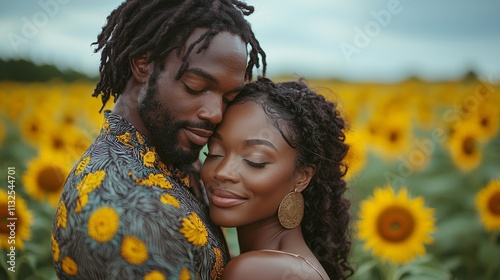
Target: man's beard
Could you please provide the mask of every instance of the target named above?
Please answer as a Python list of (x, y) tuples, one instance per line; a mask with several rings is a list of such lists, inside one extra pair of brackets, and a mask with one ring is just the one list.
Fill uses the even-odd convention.
[[(200, 127), (200, 124), (195, 124), (185, 121), (176, 122), (171, 113), (167, 108), (162, 107), (158, 99), (157, 84), (156, 78), (158, 74), (153, 73), (149, 83), (145, 97), (139, 105), (139, 113), (152, 138), (150, 139), (153, 143), (160, 157), (164, 163), (171, 165), (177, 168), (183, 168), (197, 160), (199, 156), (199, 152), (202, 147), (191, 143), (188, 151), (184, 149), (179, 145), (179, 133), (181, 128), (186, 127)], [(201, 125), (207, 129), (208, 124)], [(179, 102), (178, 99), (173, 102)]]

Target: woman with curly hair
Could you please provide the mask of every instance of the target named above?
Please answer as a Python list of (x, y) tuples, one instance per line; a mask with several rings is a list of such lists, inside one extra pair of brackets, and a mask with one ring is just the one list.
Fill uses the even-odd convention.
[(254, 82), (247, 84), (227, 110), (222, 121), (209, 141), (207, 157), (202, 168), (201, 174), (209, 199), (211, 220), (223, 227), (236, 227), (240, 249), (240, 255), (232, 259), (225, 268), (223, 279), (347, 279), (353, 272), (348, 260), (351, 244), (348, 227), (350, 218), (348, 212), (350, 202), (343, 197), (347, 186), (343, 178), (347, 168), (342, 161), (349, 147), (344, 142), (345, 124), (335, 104), (316, 93), (302, 81), (275, 83), (265, 78), (261, 78)]

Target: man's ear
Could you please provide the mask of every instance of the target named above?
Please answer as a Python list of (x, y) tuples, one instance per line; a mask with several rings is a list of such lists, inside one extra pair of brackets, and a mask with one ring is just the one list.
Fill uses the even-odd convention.
[(300, 168), (296, 178), (295, 186), (295, 190), (298, 192), (302, 192), (308, 185), (310, 182), (316, 171), (316, 166), (312, 165), (308, 165)]
[(144, 84), (148, 82), (150, 76), (153, 69), (152, 65), (153, 63), (152, 62), (148, 62), (149, 57), (149, 53), (145, 53), (143, 54), (138, 56), (131, 59), (130, 67), (131, 67), (132, 76), (137, 83)]

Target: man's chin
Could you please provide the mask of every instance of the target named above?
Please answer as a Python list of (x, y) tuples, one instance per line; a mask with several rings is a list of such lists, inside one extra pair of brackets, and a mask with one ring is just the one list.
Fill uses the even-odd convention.
[(165, 153), (165, 161), (179, 168), (189, 165), (193, 163), (199, 159), (199, 154), (202, 147), (192, 147), (189, 149), (176, 149), (175, 151), (169, 150), (168, 153)]

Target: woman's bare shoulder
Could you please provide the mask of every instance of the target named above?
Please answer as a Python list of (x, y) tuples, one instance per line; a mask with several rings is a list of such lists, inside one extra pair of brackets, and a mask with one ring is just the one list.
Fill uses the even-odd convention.
[(228, 280), (236, 279), (241, 280), (252, 280), (257, 279), (261, 280), (282, 279), (321, 279), (319, 275), (303, 258), (292, 255), (280, 253), (276, 253), (275, 251), (250, 251), (233, 258), (225, 267), (223, 279)]

